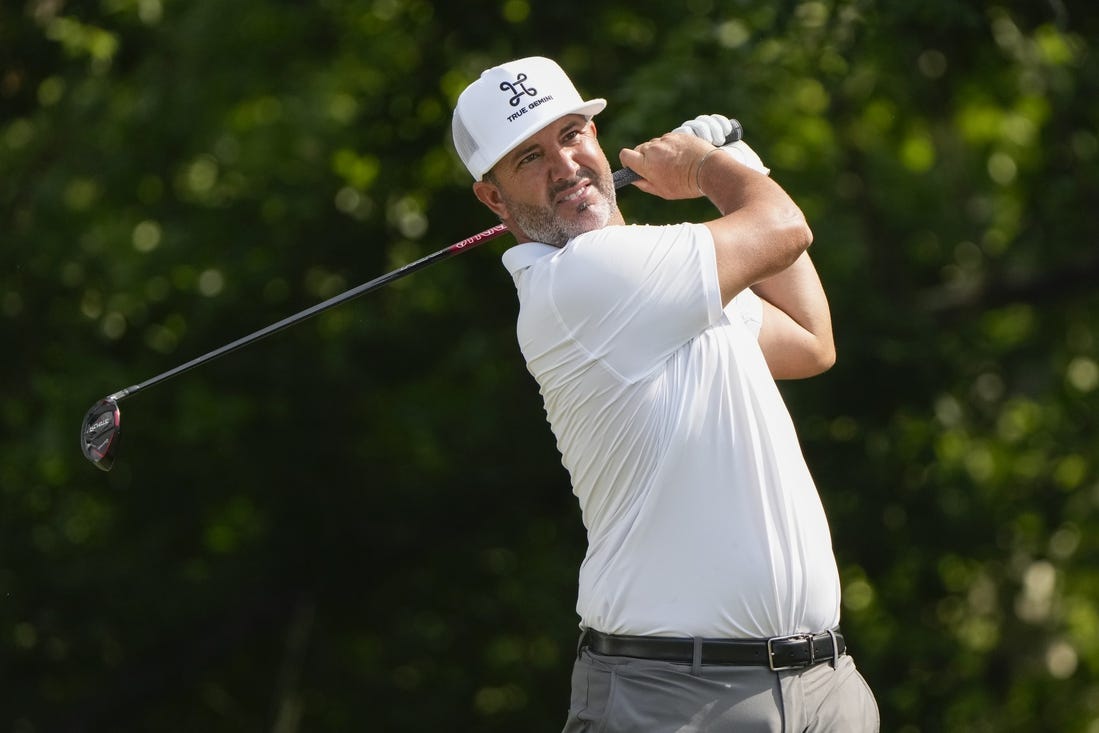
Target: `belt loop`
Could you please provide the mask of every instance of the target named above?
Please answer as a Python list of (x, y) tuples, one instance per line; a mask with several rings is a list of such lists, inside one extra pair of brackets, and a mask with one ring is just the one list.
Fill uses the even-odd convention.
[(576, 658), (579, 659), (586, 642), (589, 630), (585, 627), (581, 627), (581, 631), (577, 645), (576, 652)]
[(692, 666), (691, 671), (693, 675), (697, 676), (701, 674), (702, 654), (702, 639), (699, 637), (692, 637)]
[(838, 643), (836, 637), (835, 629), (828, 629), (826, 633), (830, 636), (833, 649), (833, 656), (832, 665), (834, 669), (838, 669), (838, 660), (839, 654)]

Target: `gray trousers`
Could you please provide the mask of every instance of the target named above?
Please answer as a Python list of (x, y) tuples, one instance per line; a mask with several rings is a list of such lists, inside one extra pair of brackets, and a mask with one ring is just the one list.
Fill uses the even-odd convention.
[(562, 733), (878, 733), (880, 716), (873, 694), (849, 655), (841, 655), (834, 667), (830, 660), (808, 668), (773, 672), (763, 667), (686, 664), (600, 655), (585, 647), (574, 664), (569, 717)]

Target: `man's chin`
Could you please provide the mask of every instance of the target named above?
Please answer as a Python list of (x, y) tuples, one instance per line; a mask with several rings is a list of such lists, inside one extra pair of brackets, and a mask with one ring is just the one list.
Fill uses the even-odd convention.
[(533, 241), (538, 241), (560, 247), (576, 236), (600, 229), (607, 225), (612, 220), (612, 208), (604, 201), (586, 203), (580, 207), (559, 209), (552, 218), (544, 215), (538, 217), (537, 212), (524, 212), (517, 215), (515, 222), (524, 233)]
[(572, 218), (567, 229), (572, 237), (605, 227), (610, 220), (610, 213), (605, 206), (596, 206), (587, 206), (583, 211), (577, 212), (575, 218)]

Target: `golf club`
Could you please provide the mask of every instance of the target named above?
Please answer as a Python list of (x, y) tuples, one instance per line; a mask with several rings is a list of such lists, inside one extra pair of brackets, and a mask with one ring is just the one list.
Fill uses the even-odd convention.
[[(118, 402), (142, 390), (253, 343), (323, 312), (438, 262), (469, 250), (508, 231), (505, 223), (494, 226), (322, 302), (151, 378), (113, 393), (95, 403), (87, 412), (81, 425), (80, 444), (84, 456), (101, 470), (108, 471), (112, 468), (117, 453), (120, 433), (120, 413)], [(613, 172), (614, 187), (618, 189), (640, 179), (639, 175), (627, 167)], [(738, 121), (732, 119), (733, 129), (726, 139), (725, 145), (740, 140), (744, 131)]]

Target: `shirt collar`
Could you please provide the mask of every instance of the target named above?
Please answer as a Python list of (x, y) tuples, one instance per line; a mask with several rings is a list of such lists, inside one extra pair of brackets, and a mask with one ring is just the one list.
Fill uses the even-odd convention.
[(523, 269), (529, 267), (542, 258), (560, 250), (554, 246), (538, 242), (528, 242), (513, 246), (504, 252), (502, 259), (504, 265), (513, 276)]

